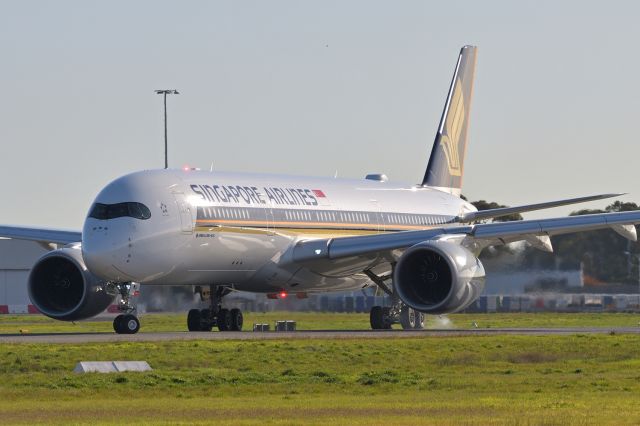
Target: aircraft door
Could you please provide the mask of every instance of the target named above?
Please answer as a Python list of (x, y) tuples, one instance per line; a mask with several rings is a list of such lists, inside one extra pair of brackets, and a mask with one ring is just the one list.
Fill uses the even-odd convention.
[(376, 227), (378, 232), (380, 232), (385, 230), (384, 226), (384, 222), (381, 211), (380, 204), (377, 200), (370, 200), (371, 205)]
[(193, 220), (192, 209), (190, 205), (185, 201), (183, 193), (174, 192), (173, 195), (175, 199), (177, 205), (179, 218), (181, 225), (181, 230), (183, 234), (192, 234), (194, 225)]
[(264, 210), (265, 212), (268, 230), (272, 233), (275, 233), (274, 218), (274, 212), (272, 207), (270, 204), (266, 205)]

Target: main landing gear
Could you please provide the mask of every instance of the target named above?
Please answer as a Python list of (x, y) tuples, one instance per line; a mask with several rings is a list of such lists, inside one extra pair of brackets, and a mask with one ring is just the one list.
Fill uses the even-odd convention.
[(215, 325), (221, 331), (241, 331), (243, 324), (243, 316), (241, 310), (236, 308), (232, 309), (226, 309), (221, 307), (222, 298), (231, 291), (228, 287), (210, 285), (208, 291), (198, 286), (195, 291), (200, 294), (202, 300), (209, 299), (210, 303), (209, 307), (205, 309), (192, 309), (188, 312), (187, 321), (187, 326), (189, 331), (211, 331)]
[(375, 330), (391, 329), (393, 324), (399, 323), (404, 330), (418, 330), (424, 328), (424, 314), (413, 309), (401, 302), (397, 302), (390, 307), (373, 306), (370, 312), (370, 320), (371, 328)]
[(368, 270), (363, 272), (382, 290), (392, 298), (392, 306), (388, 307), (373, 306), (370, 312), (370, 325), (373, 330), (378, 330), (391, 329), (393, 324), (400, 324), (404, 330), (416, 330), (424, 328), (424, 314), (411, 308), (402, 302), (392, 288), (387, 285), (385, 281), (391, 279), (392, 273), (385, 276), (379, 276)]
[(120, 283), (114, 284), (116, 290), (121, 297), (118, 308), (121, 313), (114, 319), (113, 324), (114, 331), (118, 334), (134, 334), (138, 332), (140, 328), (140, 322), (136, 315), (137, 310), (136, 305), (132, 299), (139, 294), (139, 284), (130, 282), (128, 283)]

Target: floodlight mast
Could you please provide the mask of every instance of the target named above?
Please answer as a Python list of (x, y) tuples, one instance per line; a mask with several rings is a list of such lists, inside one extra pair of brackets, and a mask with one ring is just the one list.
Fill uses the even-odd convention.
[(162, 94), (164, 102), (164, 133), (165, 155), (165, 163), (164, 168), (167, 169), (168, 167), (168, 153), (167, 130), (167, 94), (179, 94), (178, 90), (172, 89), (160, 89), (155, 91), (156, 94)]

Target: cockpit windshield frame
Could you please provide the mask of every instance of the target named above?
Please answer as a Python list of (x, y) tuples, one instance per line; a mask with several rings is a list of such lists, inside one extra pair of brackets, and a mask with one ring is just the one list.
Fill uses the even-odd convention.
[(122, 217), (130, 217), (141, 220), (147, 220), (151, 218), (151, 212), (147, 206), (138, 202), (124, 202), (122, 203), (108, 204), (100, 203), (96, 203), (92, 206), (89, 217), (101, 220), (105, 220), (114, 219)]

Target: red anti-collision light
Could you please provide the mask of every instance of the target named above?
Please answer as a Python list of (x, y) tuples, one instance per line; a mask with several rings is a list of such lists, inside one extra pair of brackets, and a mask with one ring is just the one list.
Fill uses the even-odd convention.
[(287, 298), (288, 294), (287, 292), (283, 290), (277, 293), (268, 293), (267, 296), (268, 299), (283, 299)]

